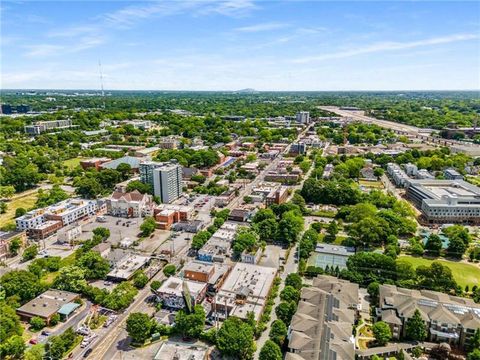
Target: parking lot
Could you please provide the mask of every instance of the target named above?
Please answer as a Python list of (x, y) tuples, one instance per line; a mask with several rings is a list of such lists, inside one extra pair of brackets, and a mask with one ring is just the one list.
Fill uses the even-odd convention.
[(108, 241), (113, 245), (117, 245), (124, 239), (128, 238), (134, 241), (137, 240), (140, 232), (140, 226), (143, 221), (143, 218), (132, 218), (128, 219), (106, 215), (102, 217), (105, 221), (101, 222), (97, 220), (83, 226), (82, 229), (82, 234), (77, 238), (80, 240), (87, 240), (93, 237), (92, 231), (98, 227), (104, 227), (110, 230), (110, 237)]

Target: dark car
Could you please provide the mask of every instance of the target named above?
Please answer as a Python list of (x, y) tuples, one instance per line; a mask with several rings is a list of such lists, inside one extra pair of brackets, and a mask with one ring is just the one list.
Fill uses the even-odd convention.
[(88, 349), (87, 349), (83, 356), (85, 358), (87, 358), (93, 350), (94, 349), (90, 348)]
[(48, 336), (52, 335), (51, 334), (51, 332), (45, 330), (41, 332), (41, 335)]

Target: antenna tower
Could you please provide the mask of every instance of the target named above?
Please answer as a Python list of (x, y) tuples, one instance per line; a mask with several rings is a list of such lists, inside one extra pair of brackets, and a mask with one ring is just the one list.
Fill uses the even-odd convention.
[(105, 96), (104, 92), (103, 75), (102, 68), (100, 60), (99, 61), (98, 63), (99, 67), (99, 71), (101, 87), (101, 94), (103, 102), (103, 109), (105, 109)]

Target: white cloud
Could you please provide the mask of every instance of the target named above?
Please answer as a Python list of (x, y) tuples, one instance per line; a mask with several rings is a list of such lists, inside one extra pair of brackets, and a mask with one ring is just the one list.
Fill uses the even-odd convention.
[(235, 31), (249, 33), (253, 33), (281, 29), (289, 26), (288, 24), (276, 22), (265, 22), (267, 23), (263, 23), (242, 27), (236, 28)]
[(476, 34), (456, 34), (448, 36), (439, 37), (408, 42), (382, 42), (346, 50), (330, 53), (321, 54), (313, 56), (303, 57), (292, 60), (295, 63), (304, 63), (327, 60), (336, 59), (347, 58), (359, 55), (380, 52), (401, 50), (424, 47), (470, 40), (479, 39), (480, 36)]

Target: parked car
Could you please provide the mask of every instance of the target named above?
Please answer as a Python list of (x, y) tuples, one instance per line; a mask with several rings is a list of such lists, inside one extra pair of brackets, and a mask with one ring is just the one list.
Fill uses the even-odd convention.
[(51, 332), (46, 330), (45, 330), (41, 332), (41, 335), (48, 336), (52, 335), (51, 334)]
[(29, 340), (29, 343), (33, 345), (37, 344), (38, 342), (38, 340), (34, 338), (33, 338)]
[(88, 349), (87, 349), (83, 356), (83, 358), (87, 358), (93, 350), (92, 348)]

